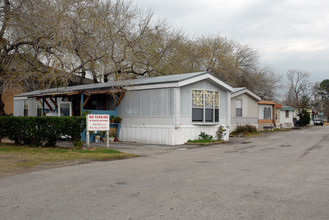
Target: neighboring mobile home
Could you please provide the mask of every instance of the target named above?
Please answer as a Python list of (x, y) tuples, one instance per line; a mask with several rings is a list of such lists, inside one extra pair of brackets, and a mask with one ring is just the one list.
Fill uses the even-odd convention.
[(295, 108), (288, 106), (276, 105), (276, 127), (279, 128), (290, 128), (294, 127), (294, 122), (293, 120)]
[[(118, 138), (123, 141), (128, 141), (152, 144), (162, 144), (173, 145), (185, 143), (188, 139), (197, 139), (200, 132), (205, 132), (216, 137), (216, 132), (219, 126), (223, 126), (228, 131), (231, 123), (230, 118), (230, 95), (233, 90), (232, 87), (207, 72), (197, 72), (139, 79), (93, 84), (35, 91), (15, 96), (14, 101), (14, 116), (59, 115), (80, 115), (84, 112), (108, 114), (122, 117), (121, 128), (120, 133)], [(228, 140), (229, 136), (227, 131), (224, 139)]]
[(258, 130), (262, 130), (271, 129), (275, 127), (276, 119), (276, 114), (275, 107), (276, 103), (269, 101), (260, 101), (259, 103), (258, 101), (259, 111)]
[(232, 131), (239, 125), (250, 125), (254, 126), (258, 129), (258, 102), (262, 99), (254, 93), (247, 89), (248, 88), (242, 87), (244, 88), (234, 88), (234, 89), (231, 95), (231, 131)]

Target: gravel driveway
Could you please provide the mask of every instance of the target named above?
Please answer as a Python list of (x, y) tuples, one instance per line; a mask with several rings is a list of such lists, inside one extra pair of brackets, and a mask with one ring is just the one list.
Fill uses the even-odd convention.
[(168, 146), (140, 145), (140, 150), (122, 145), (121, 150), (132, 148), (135, 153), (139, 152), (144, 156), (134, 159), (92, 163), (33, 172), (0, 179), (0, 219), (165, 219), (303, 219), (329, 219), (329, 125), (285, 132), (276, 132), (253, 138), (232, 139), (232, 143), (196, 148), (185, 146), (172, 147)]

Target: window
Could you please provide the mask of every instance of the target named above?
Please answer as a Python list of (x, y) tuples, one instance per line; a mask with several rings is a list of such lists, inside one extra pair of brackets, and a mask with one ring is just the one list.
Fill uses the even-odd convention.
[(37, 116), (43, 116), (42, 107), (42, 106), (41, 102), (37, 102)]
[(192, 90), (192, 122), (210, 123), (219, 122), (219, 92), (217, 91), (201, 90)]
[(58, 114), (60, 116), (72, 116), (72, 113), (71, 102), (61, 102), (63, 103), (59, 103), (58, 108), (59, 109)]
[(26, 99), (24, 102), (24, 116), (28, 116), (28, 102)]
[(272, 112), (271, 107), (265, 107), (264, 110), (264, 119), (269, 120), (272, 118)]
[(236, 100), (236, 117), (242, 117), (242, 100)]
[(289, 111), (287, 110), (286, 109), (285, 114), (286, 118), (289, 118)]

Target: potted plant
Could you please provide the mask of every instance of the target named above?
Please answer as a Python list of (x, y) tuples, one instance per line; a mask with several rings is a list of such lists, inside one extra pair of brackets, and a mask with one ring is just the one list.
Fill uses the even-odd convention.
[(106, 131), (101, 131), (100, 133), (101, 137), (101, 141), (104, 142), (106, 142), (107, 138), (106, 133)]
[(121, 123), (122, 119), (123, 118), (116, 116), (118, 117), (114, 117), (114, 123)]
[(116, 116), (112, 115), (110, 117), (110, 123), (114, 123), (114, 119), (115, 117)]
[(109, 135), (109, 140), (110, 142), (114, 142), (115, 137), (111, 132)]

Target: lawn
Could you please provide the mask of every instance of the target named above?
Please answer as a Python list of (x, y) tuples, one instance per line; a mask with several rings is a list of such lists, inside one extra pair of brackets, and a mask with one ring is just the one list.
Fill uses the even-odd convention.
[(196, 140), (189, 140), (185, 143), (191, 145), (202, 145), (200, 146), (211, 145), (216, 144), (227, 143), (227, 141), (221, 140), (205, 139), (198, 139)]
[(27, 172), (35, 170), (48, 168), (61, 166), (78, 164), (83, 163), (94, 161), (103, 161), (136, 157), (137, 155), (125, 153), (118, 151), (110, 149), (102, 148), (94, 148), (87, 150), (82, 150), (62, 148), (34, 148), (22, 146), (18, 146), (10, 144), (0, 144), (0, 177), (8, 176), (14, 174)]

